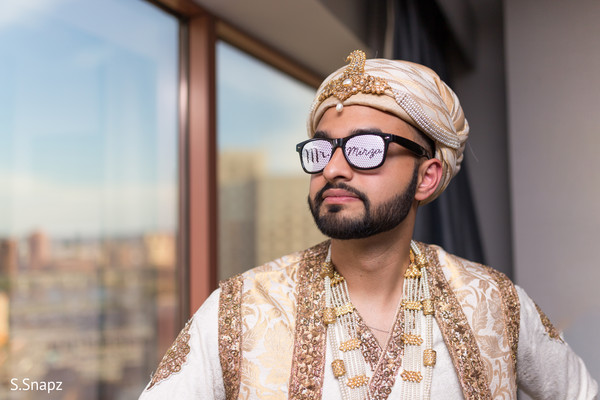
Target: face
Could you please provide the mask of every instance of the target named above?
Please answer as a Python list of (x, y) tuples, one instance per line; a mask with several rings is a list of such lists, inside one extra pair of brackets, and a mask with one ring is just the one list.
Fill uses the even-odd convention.
[[(322, 172), (311, 176), (309, 205), (317, 226), (325, 235), (337, 239), (356, 239), (368, 237), (393, 229), (402, 223), (415, 203), (415, 194), (418, 181), (418, 159), (409, 151), (397, 144), (390, 143), (385, 162), (381, 167), (371, 170), (354, 170), (346, 161), (341, 149), (336, 149), (330, 161)], [(419, 140), (418, 134), (414, 128), (399, 118), (372, 108), (363, 106), (347, 106), (339, 113), (334, 107), (327, 110), (317, 126), (316, 135), (332, 138), (339, 138), (348, 136), (359, 131), (375, 131), (394, 134), (415, 141)]]

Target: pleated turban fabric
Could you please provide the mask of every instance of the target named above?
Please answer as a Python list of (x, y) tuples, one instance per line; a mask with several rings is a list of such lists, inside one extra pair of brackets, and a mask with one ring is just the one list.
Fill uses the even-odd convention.
[(366, 59), (364, 51), (356, 50), (348, 56), (349, 65), (342, 67), (326, 78), (319, 88), (311, 108), (308, 120), (308, 134), (312, 137), (321, 118), (328, 108), (355, 105), (367, 106), (396, 115), (432, 139), (435, 144), (435, 157), (441, 161), (443, 168), (442, 179), (436, 191), (421, 204), (430, 202), (439, 196), (460, 169), (465, 145), (469, 130), (469, 126), (456, 95), (439, 77), (435, 72), (424, 66), (408, 61), (380, 59)]

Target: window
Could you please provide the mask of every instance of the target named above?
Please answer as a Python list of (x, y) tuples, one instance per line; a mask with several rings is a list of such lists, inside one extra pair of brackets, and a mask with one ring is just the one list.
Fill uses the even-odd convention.
[(24, 380), (62, 383), (62, 391), (53, 398), (136, 398), (180, 327), (175, 325), (178, 312), (176, 261), (178, 221), (178, 19), (141, 0), (36, 1), (4, 0), (0, 5), (0, 243), (0, 392), (16, 399), (36, 397), (13, 388), (26, 386)]
[(217, 43), (217, 97), (219, 216), (219, 279), (224, 279), (255, 266), (317, 243), (325, 239), (314, 225), (307, 203), (309, 177), (302, 171), (294, 145), (306, 138), (306, 116), (316, 91), (222, 41)]

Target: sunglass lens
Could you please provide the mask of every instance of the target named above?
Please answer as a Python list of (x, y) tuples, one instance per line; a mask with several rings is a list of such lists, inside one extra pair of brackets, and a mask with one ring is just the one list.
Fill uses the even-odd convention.
[(385, 144), (383, 138), (379, 136), (366, 134), (367, 135), (358, 135), (353, 137), (348, 140), (345, 146), (345, 151), (348, 161), (357, 168), (367, 169), (379, 166), (383, 161), (385, 150)]
[(303, 165), (306, 171), (311, 173), (323, 170), (331, 158), (332, 146), (328, 141), (322, 140), (312, 140), (314, 141), (307, 142), (302, 149), (301, 156)]

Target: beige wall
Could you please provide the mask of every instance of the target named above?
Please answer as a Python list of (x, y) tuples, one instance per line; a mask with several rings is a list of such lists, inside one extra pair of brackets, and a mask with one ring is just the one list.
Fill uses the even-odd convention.
[(465, 152), (465, 157), (472, 189), (486, 263), (493, 267), (502, 271), (511, 271), (512, 264), (508, 157), (505, 80), (502, 17), (502, 5), (500, 0), (476, 0), (473, 5), (475, 44), (473, 54), (474, 68), (454, 68), (454, 80), (451, 85), (458, 95), (470, 125), (470, 133)]
[(596, 251), (600, 241), (600, 173), (597, 169), (600, 143), (600, 23), (600, 2), (596, 0), (506, 0), (505, 5), (505, 35), (506, 43), (512, 214), (514, 262), (517, 283), (526, 289), (559, 328), (563, 329), (567, 340), (586, 362), (594, 378), (600, 379), (600, 346), (597, 341), (600, 330), (600, 262)]

